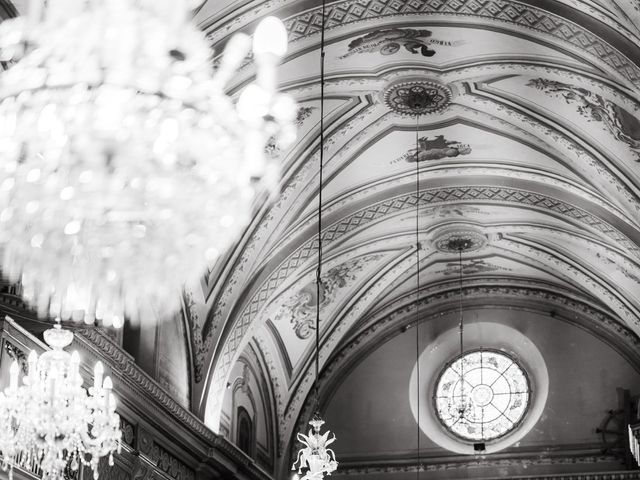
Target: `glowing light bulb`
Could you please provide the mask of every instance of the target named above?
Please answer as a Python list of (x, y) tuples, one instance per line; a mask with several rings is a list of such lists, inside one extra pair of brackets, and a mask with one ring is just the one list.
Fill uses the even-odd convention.
[(99, 361), (95, 364), (94, 369), (94, 388), (98, 388), (98, 389), (102, 387), (102, 379), (104, 372), (104, 368), (103, 363)]
[(36, 372), (36, 368), (38, 357), (38, 356), (35, 350), (31, 350), (31, 351), (28, 357), (28, 372), (29, 376), (34, 375)]
[(240, 117), (244, 120), (248, 122), (254, 121), (260, 119), (268, 114), (269, 108), (268, 103), (269, 99), (264, 90), (256, 84), (249, 84), (242, 92), (238, 100), (237, 108)]
[(14, 360), (11, 365), (10, 368), (10, 387), (9, 385), (10, 390), (14, 391), (17, 389), (18, 385), (19, 366), (17, 362), (17, 361)]
[(253, 38), (253, 51), (256, 57), (266, 54), (274, 55), (278, 58), (282, 58), (285, 54), (287, 50), (287, 31), (282, 21), (275, 17), (269, 16), (261, 21), (255, 31)]

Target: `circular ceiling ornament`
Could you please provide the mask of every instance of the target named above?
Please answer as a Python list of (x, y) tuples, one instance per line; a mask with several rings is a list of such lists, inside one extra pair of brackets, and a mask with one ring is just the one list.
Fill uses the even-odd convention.
[(465, 253), (479, 250), (486, 246), (488, 240), (486, 236), (480, 232), (468, 229), (469, 230), (449, 230), (441, 233), (434, 238), (433, 244), (438, 251), (450, 253), (457, 253), (461, 251)]
[(396, 83), (391, 85), (384, 91), (384, 101), (391, 110), (402, 115), (409, 115), (413, 116), (436, 113), (448, 107), (451, 102), (452, 92), (447, 86), (431, 81), (404, 81), (406, 82)]

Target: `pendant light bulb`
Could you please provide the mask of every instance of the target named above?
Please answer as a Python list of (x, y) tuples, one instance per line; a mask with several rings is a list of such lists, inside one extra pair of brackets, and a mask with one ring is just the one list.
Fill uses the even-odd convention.
[(279, 60), (286, 54), (288, 41), (286, 29), (282, 21), (275, 17), (269, 16), (261, 21), (255, 31), (253, 38), (253, 52), (256, 57), (260, 57), (266, 55), (272, 56)]

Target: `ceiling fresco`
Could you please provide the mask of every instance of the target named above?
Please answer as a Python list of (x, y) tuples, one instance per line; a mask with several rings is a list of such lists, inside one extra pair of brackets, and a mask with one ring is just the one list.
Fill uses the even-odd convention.
[[(510, 305), (549, 311), (549, 305), (566, 314), (559, 317), (606, 337), (631, 362), (640, 362), (636, 350), (640, 328), (640, 9), (636, 1), (374, 0), (327, 2), (324, 177), (322, 237), (325, 261), (320, 299), (316, 293), (319, 127), (320, 5), (319, 1), (209, 1), (198, 10), (197, 19), (219, 53), (232, 32), (248, 30), (267, 13), (280, 16), (289, 30), (290, 50), (279, 70), (280, 86), (299, 100), (298, 142), (287, 151), (272, 150), (282, 158), (282, 195), (272, 204), (257, 204), (253, 221), (236, 247), (212, 267), (200, 284), (187, 287), (185, 309), (190, 324), (193, 361), (192, 405), (213, 431), (220, 431), (221, 411), (231, 370), (249, 346), (263, 359), (274, 395), (275, 429), (280, 453), (291, 447), (292, 434), (309, 416), (308, 396), (313, 381), (314, 317), (318, 301), (321, 308), (321, 383), (328, 393), (347, 368), (399, 328), (410, 323), (416, 308), (428, 319), (455, 304), (458, 252), (446, 248), (451, 237), (474, 239), (476, 247), (462, 254), (465, 302)], [(431, 93), (429, 102), (418, 116), (402, 102), (412, 87)], [(254, 73), (248, 64), (237, 76), (234, 90), (250, 81)], [(420, 266), (416, 265), (415, 212), (419, 215)], [(421, 290), (418, 302), (415, 293), (417, 266)], [(416, 160), (420, 187), (416, 193)]]

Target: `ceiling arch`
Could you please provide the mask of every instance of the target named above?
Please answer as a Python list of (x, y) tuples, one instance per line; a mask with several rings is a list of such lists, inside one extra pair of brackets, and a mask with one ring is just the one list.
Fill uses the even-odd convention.
[[(272, 13), (286, 20), (291, 48), (279, 71), (282, 89), (294, 95), (300, 105), (298, 142), (283, 155), (282, 195), (271, 205), (260, 206), (239, 245), (212, 268), (202, 286), (204, 293), (199, 315), (191, 319), (195, 372), (195, 407), (215, 431), (230, 370), (250, 341), (261, 350), (275, 395), (280, 447), (285, 449), (296, 423), (305, 419), (304, 404), (313, 377), (312, 312), (321, 303), (323, 379), (335, 375), (334, 362), (364, 328), (382, 338), (396, 331), (374, 307), (407, 302), (415, 286), (415, 251), (414, 214), (419, 213), (421, 253), (421, 316), (443, 314), (438, 298), (448, 292), (456, 255), (436, 249), (435, 240), (452, 229), (478, 233), (486, 239), (485, 247), (464, 255), (465, 281), (469, 301), (547, 310), (553, 304), (559, 318), (603, 335), (632, 361), (640, 327), (640, 120), (640, 35), (634, 2), (470, 0), (456, 2), (365, 0), (327, 2), (325, 134), (323, 206), (324, 290), (318, 299), (312, 286), (317, 257), (320, 1), (205, 2), (197, 17), (218, 52), (234, 31), (249, 31), (259, 18)], [(417, 117), (403, 114), (395, 105), (399, 84), (432, 85), (443, 93), (442, 109)], [(234, 90), (254, 77), (249, 64), (236, 77)], [(414, 191), (417, 155), (421, 191)], [(580, 321), (570, 314), (568, 305), (580, 312)]]

